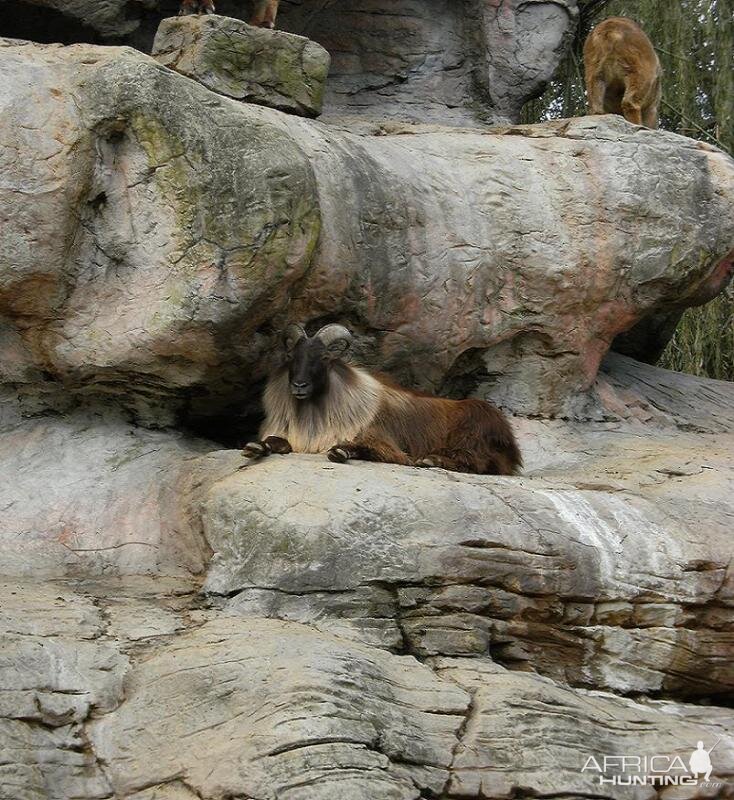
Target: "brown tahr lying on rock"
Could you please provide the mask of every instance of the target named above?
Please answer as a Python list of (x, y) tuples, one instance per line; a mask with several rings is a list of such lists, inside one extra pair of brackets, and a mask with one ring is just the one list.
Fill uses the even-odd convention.
[(372, 373), (348, 363), (343, 358), (350, 349), (352, 337), (347, 328), (331, 323), (309, 338), (301, 326), (290, 326), (286, 335), (286, 359), (269, 379), (263, 398), (266, 416), (260, 432), (261, 440), (247, 444), (242, 453), (251, 458), (274, 453), (326, 453), (331, 461), (345, 462), (352, 458), (424, 467), (438, 467), (461, 472), (508, 475), (515, 473), (522, 463), (520, 453), (508, 421), (500, 411), (481, 399), (452, 400), (432, 397), (400, 387), (384, 376)]
[(596, 26), (588, 36), (584, 45), (585, 77), (589, 110), (590, 114), (614, 113), (623, 115), (629, 122), (657, 129), (659, 104), (661, 97), (661, 67), (652, 43), (640, 27), (632, 20), (622, 17), (611, 17)]
[[(253, 5), (253, 12), (248, 24), (259, 27), (274, 28), (275, 20), (278, 12), (279, 0), (254, 0)], [(181, 0), (179, 15), (202, 13), (212, 14), (216, 12), (214, 0)]]

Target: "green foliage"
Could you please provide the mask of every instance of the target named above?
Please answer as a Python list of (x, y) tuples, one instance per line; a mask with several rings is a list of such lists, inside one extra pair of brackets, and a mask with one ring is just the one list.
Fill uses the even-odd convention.
[(734, 297), (723, 293), (703, 307), (687, 309), (678, 325), (674, 336), (668, 345), (659, 362), (660, 367), (702, 376), (734, 381)]
[[(596, 23), (610, 16), (626, 16), (638, 22), (646, 32), (657, 50), (663, 70), (663, 91), (660, 115), (660, 128), (715, 144), (734, 156), (734, 0), (580, 0), (580, 22), (572, 45), (545, 93), (525, 106), (522, 121), (528, 123), (583, 115), (586, 111), (582, 53), (585, 38)], [(683, 316), (674, 336), (659, 362), (664, 367), (703, 376), (734, 381), (734, 294), (729, 291), (703, 307), (688, 310)]]

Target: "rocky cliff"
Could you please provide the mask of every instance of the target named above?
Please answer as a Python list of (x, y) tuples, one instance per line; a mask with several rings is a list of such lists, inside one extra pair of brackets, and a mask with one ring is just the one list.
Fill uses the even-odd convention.
[[(478, 119), (492, 122), (515, 121), (526, 98), (541, 93), (556, 67), (575, 28), (578, 12), (576, 0), (369, 0), (281, 0), (277, 27), (313, 39), (332, 53), (333, 60), (327, 95), (327, 111), (332, 114), (384, 115), (401, 119), (461, 124)], [(181, 0), (0, 0), (0, 9), (7, 9), (0, 25), (0, 34), (42, 42), (128, 44), (149, 53), (160, 20), (177, 12)], [(250, 19), (253, 0), (217, 0), (218, 13), (243, 20)]]
[[(734, 162), (723, 153), (683, 137), (633, 127), (620, 118), (594, 117), (528, 126), (481, 126), (480, 118), (513, 120), (521, 100), (534, 92), (576, 17), (573, 2), (463, 4), (398, 0), (390, 22), (385, 3), (283, 3), (283, 26), (315, 37), (331, 52), (332, 68), (320, 121), (238, 101), (197, 68), (186, 77), (130, 47), (2, 41), (0, 48), (0, 504), (0, 799), (7, 800), (389, 800), (546, 797), (653, 798), (731, 797), (734, 792), (734, 543), (734, 385), (670, 373), (608, 351), (621, 334), (644, 355), (654, 323), (717, 294), (730, 276), (734, 243)], [(356, 330), (359, 358), (424, 391), (489, 397), (508, 410), (526, 461), (521, 477), (498, 478), (290, 455), (249, 463), (235, 447), (257, 427), (261, 386), (285, 323), (346, 321)], [(36, 1), (39, 19), (65, 18), (65, 37), (137, 42), (165, 5)], [(657, 775), (682, 775), (698, 740), (712, 751), (713, 775), (681, 786), (603, 784), (589, 757), (619, 776), (621, 756), (653, 758)], [(518, 60), (535, 79), (523, 84), (508, 53), (531, 52), (535, 35), (545, 42), (538, 57)]]

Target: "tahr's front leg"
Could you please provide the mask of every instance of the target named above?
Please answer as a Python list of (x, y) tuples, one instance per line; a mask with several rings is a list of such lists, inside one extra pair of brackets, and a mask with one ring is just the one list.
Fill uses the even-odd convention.
[(253, 459), (272, 454), (288, 454), (292, 452), (292, 448), (289, 442), (285, 438), (276, 436), (267, 436), (264, 440), (251, 442), (247, 443), (243, 449), (242, 452), (245, 457)]
[(345, 463), (351, 459), (357, 459), (369, 461), (400, 464), (406, 466), (411, 466), (413, 462), (408, 455), (399, 449), (394, 443), (372, 436), (367, 436), (350, 442), (337, 444), (327, 452), (327, 456), (330, 461), (338, 463)]

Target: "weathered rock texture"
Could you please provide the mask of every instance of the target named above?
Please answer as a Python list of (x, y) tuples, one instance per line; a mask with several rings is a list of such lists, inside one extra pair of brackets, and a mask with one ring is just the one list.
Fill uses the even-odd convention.
[(340, 319), (356, 328), (364, 359), (418, 388), (459, 394), (482, 393), (518, 411), (548, 414), (581, 413), (601, 359), (614, 337), (646, 316), (720, 290), (729, 272), (726, 256), (734, 245), (734, 163), (719, 151), (683, 137), (635, 128), (618, 118), (590, 118), (491, 133), (430, 127), (366, 125), (344, 133), (268, 109), (234, 103), (130, 50), (7, 44), (0, 50), (6, 80), (0, 134), (4, 184), (0, 189), (0, 310), (7, 320), (3, 377), (31, 396), (103, 397), (134, 411), (141, 420), (162, 423), (233, 415), (251, 409), (286, 320)]
[(165, 575), (189, 578), (203, 571), (211, 552), (199, 533), (200, 524), (180, 498), (191, 495), (192, 501), (208, 479), (207, 459), (199, 460), (212, 446), (178, 436), (140, 429), (113, 418), (102, 424), (99, 418), (78, 415), (65, 419), (43, 417), (30, 423), (17, 419), (5, 421), (0, 439), (0, 461), (5, 479), (0, 484), (0, 541), (4, 544), (3, 572), (37, 579), (111, 575)]
[(254, 27), (230, 18), (208, 15), (169, 18), (161, 23), (153, 47), (153, 56), (162, 64), (198, 81), (209, 89), (225, 96), (309, 117), (320, 115), (330, 60), (328, 52), (307, 38)]
[[(590, 756), (681, 758), (685, 767), (698, 739), (715, 748), (711, 784), (665, 792), (664, 797), (730, 797), (734, 778), (734, 718), (725, 704), (734, 696), (732, 539), (733, 386), (646, 370), (619, 356), (606, 363), (598, 388), (619, 419), (595, 425), (515, 419), (528, 466), (522, 478), (479, 477), (368, 464), (334, 465), (315, 457), (276, 457), (249, 464), (238, 454), (169, 433), (145, 433), (113, 419), (75, 413), (54, 421), (13, 419), (11, 402), (5, 406), (0, 455), (17, 488), (3, 494), (2, 573), (0, 584), (0, 797), (4, 800), (223, 800), (234, 797), (292, 800), (454, 799), (535, 796), (629, 798), (631, 789), (599, 783), (599, 773), (581, 770)], [(688, 416), (690, 398), (696, 398), (698, 416)], [(657, 797), (648, 785), (638, 796)]]
[[(734, 242), (734, 165), (722, 153), (681, 137), (634, 128), (620, 119), (595, 118), (492, 131), (354, 120), (337, 128), (224, 98), (129, 48), (62, 47), (3, 42), (0, 53), (0, 575), (0, 800), (448, 800), (528, 798), (731, 798), (734, 794), (734, 540), (734, 385), (666, 373), (606, 351), (616, 335), (714, 295), (728, 279)], [(245, 424), (286, 321), (330, 319), (354, 326), (363, 358), (424, 389), (492, 396), (514, 409), (574, 418), (512, 417), (526, 463), (522, 477), (495, 478), (294, 456), (252, 461), (188, 431), (139, 427), (206, 423), (220, 441), (234, 441)], [(689, 787), (615, 786), (583, 766), (606, 756), (651, 757), (696, 784)], [(381, 56), (374, 61), (375, 85), (354, 92), (372, 110), (406, 107), (427, 88), (425, 65), (407, 68), (408, 96), (385, 83)], [(562, 39), (559, 3), (486, 4), (486, 25), (540, 18)], [(352, 14), (351, 31), (384, 12), (385, 4), (343, 2), (316, 15)], [(700, 739), (712, 753), (712, 780), (706, 784), (687, 773), (688, 758)], [(419, 3), (398, 0), (395, 24), (423, 37)], [(511, 105), (511, 64), (487, 85)], [(427, 1), (442, 23), (460, 6)]]
[(354, 113), (416, 121), (461, 124), (478, 119), (492, 123), (517, 121), (524, 102), (540, 93), (552, 75), (576, 26), (577, 0), (550, 0), (531, 3), (511, 0), (338, 0), (330, 3), (300, 3), (284, 7), (278, 23), (286, 29), (312, 37), (332, 53), (333, 63), (327, 90), (326, 109), (329, 114)]
[[(283, 0), (279, 13), (278, 28), (308, 37), (324, 46), (333, 55), (333, 68), (327, 90), (326, 109), (329, 114), (355, 113), (409, 120), (461, 124), (474, 119), (495, 122), (517, 121), (523, 102), (541, 93), (554, 71), (576, 26), (577, 0), (359, 0)], [(99, 41), (131, 44), (149, 53), (161, 18), (178, 12), (178, 0), (0, 0), (0, 7), (9, 6), (9, 13), (0, 20), (0, 34), (49, 42)], [(247, 21), (251, 12), (251, 0), (217, 0), (217, 13)]]

